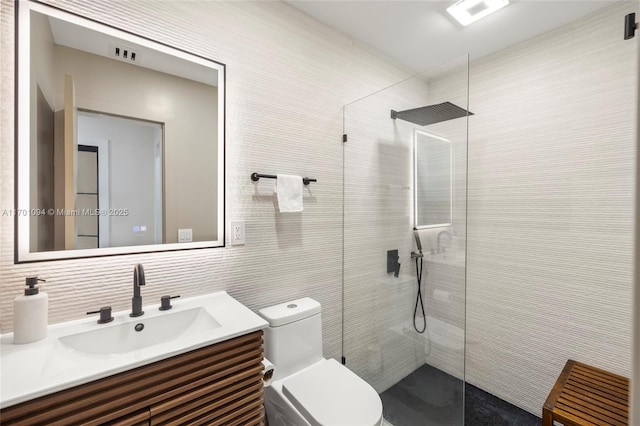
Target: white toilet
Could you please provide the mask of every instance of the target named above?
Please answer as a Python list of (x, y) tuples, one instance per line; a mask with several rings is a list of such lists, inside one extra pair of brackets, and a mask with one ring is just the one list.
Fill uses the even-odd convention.
[(265, 331), (265, 357), (275, 365), (276, 370), (270, 387), (265, 388), (265, 406), (270, 426), (380, 426), (383, 421), (382, 405), (379, 395), (371, 386), (336, 360), (323, 358), (322, 341), (321, 307), (318, 302), (310, 298), (304, 298), (259, 310), (259, 315), (269, 322), (269, 326)]

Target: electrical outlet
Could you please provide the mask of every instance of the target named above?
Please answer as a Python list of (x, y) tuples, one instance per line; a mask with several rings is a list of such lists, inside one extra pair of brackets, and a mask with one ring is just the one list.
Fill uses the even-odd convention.
[(178, 229), (178, 241), (179, 243), (186, 242), (192, 242), (193, 240), (192, 233), (192, 229)]
[(230, 245), (238, 245), (245, 244), (245, 226), (244, 221), (230, 221)]

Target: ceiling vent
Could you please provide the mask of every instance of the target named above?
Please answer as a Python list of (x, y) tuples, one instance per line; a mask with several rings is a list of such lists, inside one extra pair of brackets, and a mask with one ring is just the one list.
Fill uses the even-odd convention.
[(132, 63), (139, 63), (140, 59), (140, 52), (125, 45), (117, 44), (113, 44), (109, 43), (109, 56), (113, 58), (118, 59), (125, 62)]

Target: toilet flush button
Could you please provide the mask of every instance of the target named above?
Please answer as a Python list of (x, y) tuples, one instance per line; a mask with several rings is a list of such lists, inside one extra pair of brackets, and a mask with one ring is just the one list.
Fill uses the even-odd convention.
[(297, 304), (292, 304), (294, 303), (287, 305), (287, 308), (291, 308), (290, 309), (298, 307), (297, 306)]

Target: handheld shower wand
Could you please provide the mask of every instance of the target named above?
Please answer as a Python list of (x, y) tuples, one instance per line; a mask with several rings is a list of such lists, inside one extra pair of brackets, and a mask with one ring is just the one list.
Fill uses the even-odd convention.
[[(424, 333), (427, 327), (427, 322), (423, 298), (422, 297), (422, 281), (423, 259), (422, 247), (418, 229), (414, 228), (414, 236), (418, 252), (411, 252), (411, 258), (416, 260), (416, 277), (418, 286), (413, 316), (413, 321), (414, 329), (419, 333)], [(418, 328), (417, 321), (418, 307), (422, 311), (423, 324), (422, 328)]]

